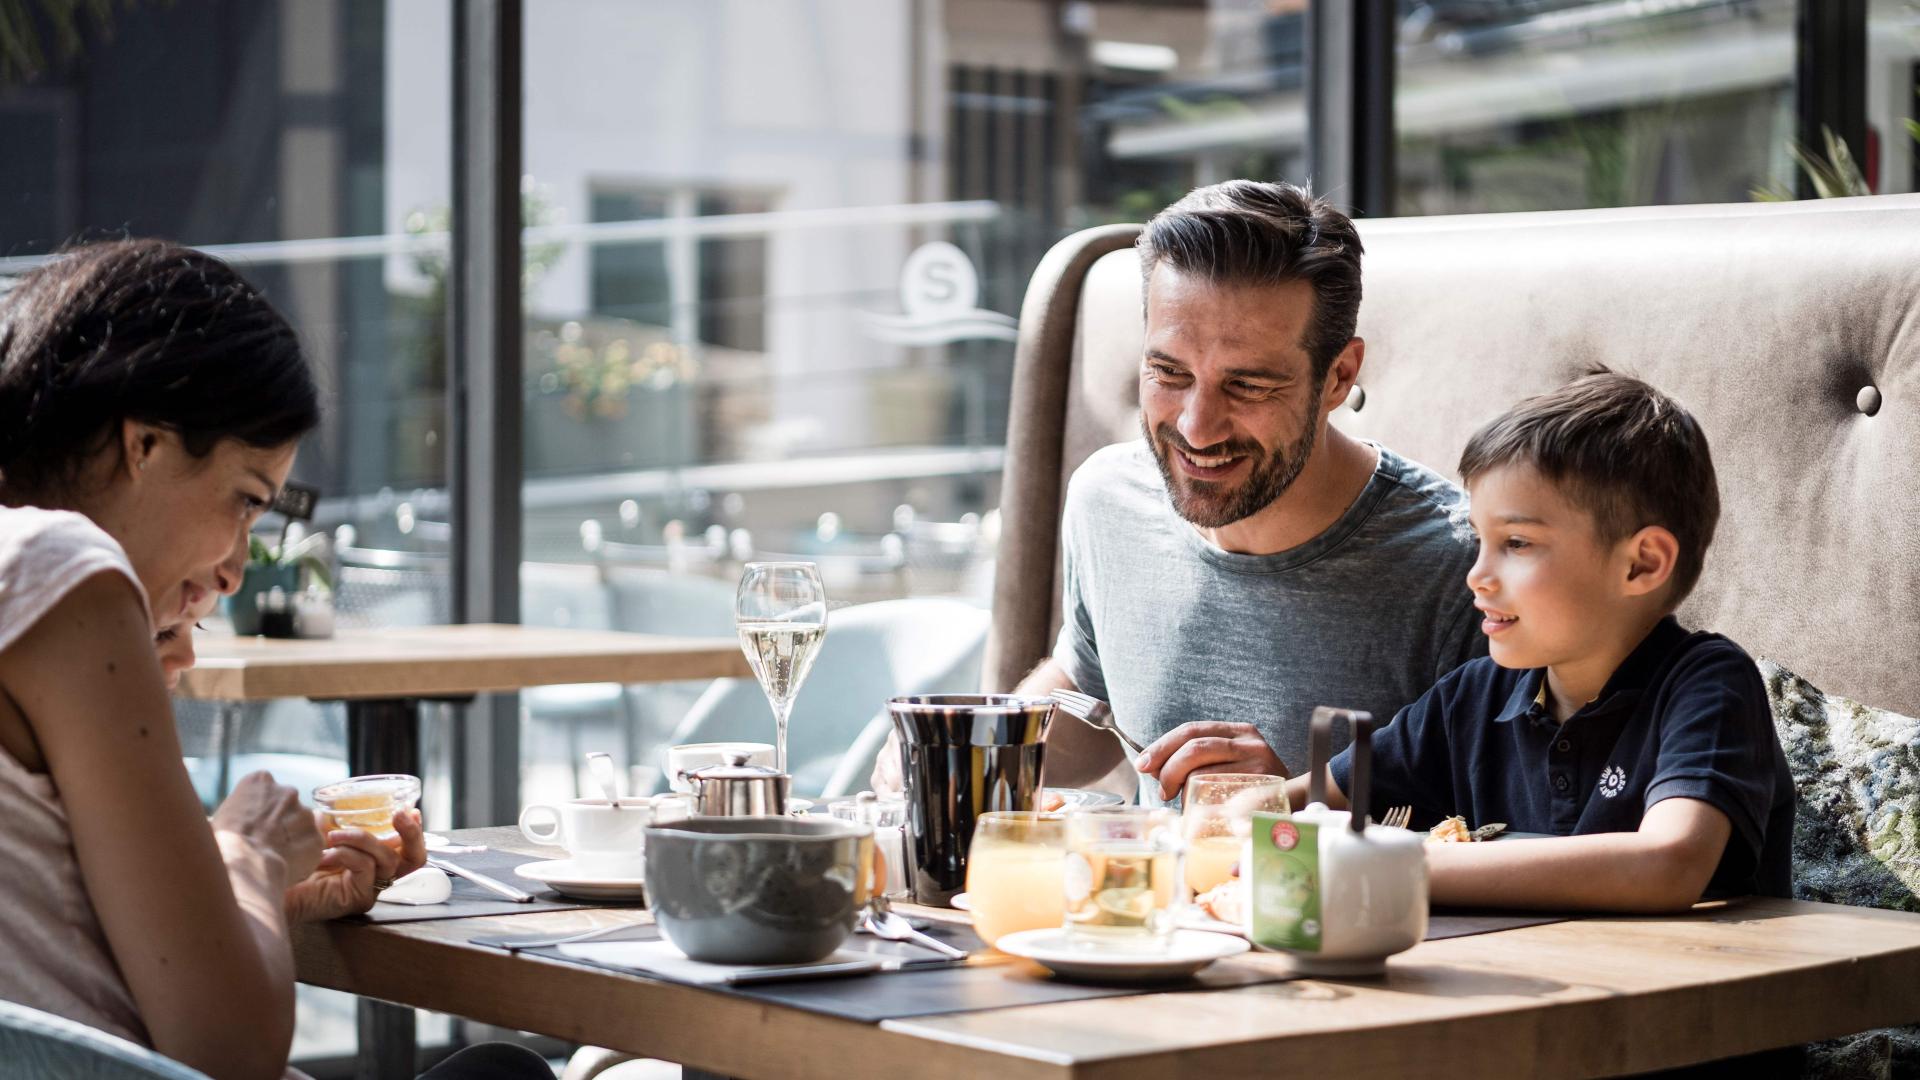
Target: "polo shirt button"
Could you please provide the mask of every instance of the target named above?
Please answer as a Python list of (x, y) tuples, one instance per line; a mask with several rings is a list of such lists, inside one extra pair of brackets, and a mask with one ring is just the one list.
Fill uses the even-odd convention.
[(1558, 752), (1565, 753), (1570, 751), (1571, 747), (1570, 741), (1563, 739), (1558, 741), (1555, 748)]
[(1570, 788), (1570, 782), (1566, 775), (1561, 773), (1557, 773), (1553, 775), (1552, 781), (1555, 790), (1564, 793)]

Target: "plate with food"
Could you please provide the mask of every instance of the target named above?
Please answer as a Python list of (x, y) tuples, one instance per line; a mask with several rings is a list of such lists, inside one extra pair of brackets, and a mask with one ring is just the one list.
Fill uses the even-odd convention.
[(1471, 827), (1465, 817), (1456, 815), (1441, 820), (1430, 830), (1426, 839), (1428, 843), (1456, 843), (1483, 842), (1500, 839), (1508, 840), (1548, 838), (1555, 834), (1512, 830), (1506, 823), (1489, 823), (1476, 827)]
[(1109, 792), (1088, 789), (1047, 787), (1042, 790), (1039, 809), (1044, 812), (1060, 812), (1097, 807), (1122, 805), (1127, 801), (1119, 795)]
[(1160, 982), (1187, 978), (1217, 960), (1247, 952), (1251, 946), (1245, 939), (1224, 934), (1182, 929), (1175, 930), (1163, 948), (1138, 950), (1113, 948), (1093, 949), (1075, 945), (1065, 929), (1053, 928), (1021, 931), (1001, 936), (994, 947), (1009, 954), (1033, 960), (1063, 978), (1095, 982), (1118, 983)]

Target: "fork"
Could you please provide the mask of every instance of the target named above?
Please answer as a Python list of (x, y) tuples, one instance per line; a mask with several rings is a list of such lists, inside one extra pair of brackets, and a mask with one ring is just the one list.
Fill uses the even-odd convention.
[(1387, 809), (1377, 824), (1385, 827), (1402, 828), (1408, 827), (1411, 817), (1412, 809), (1411, 805), (1402, 805)]
[(1144, 752), (1143, 748), (1118, 727), (1110, 706), (1105, 702), (1081, 692), (1057, 688), (1049, 694), (1053, 701), (1068, 713), (1093, 727), (1111, 732), (1136, 756)]

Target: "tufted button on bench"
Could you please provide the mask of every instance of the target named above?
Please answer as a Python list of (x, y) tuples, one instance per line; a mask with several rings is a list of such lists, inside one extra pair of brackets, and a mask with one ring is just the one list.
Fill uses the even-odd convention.
[(1870, 417), (1876, 415), (1882, 405), (1882, 396), (1880, 391), (1872, 385), (1868, 385), (1861, 388), (1856, 395), (1856, 406), (1863, 415)]

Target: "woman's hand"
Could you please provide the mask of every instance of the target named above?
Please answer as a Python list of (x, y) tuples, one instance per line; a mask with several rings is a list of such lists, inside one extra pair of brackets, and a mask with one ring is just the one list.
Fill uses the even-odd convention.
[[(288, 923), (322, 921), (367, 911), (373, 906), (379, 890), (425, 865), (426, 857), (424, 834), (418, 810), (406, 810), (393, 815), (398, 844), (381, 841), (362, 829), (336, 830), (326, 834), (327, 847), (314, 872), (288, 889), (285, 899), (285, 910)], [(324, 829), (324, 819), (316, 812), (315, 821)]]
[(209, 820), (214, 832), (236, 834), (259, 852), (275, 855), (283, 862), (287, 881), (297, 881), (308, 876), (321, 861), (322, 836), (311, 813), (301, 803), (297, 789), (276, 782), (267, 772), (254, 772), (240, 779)]

